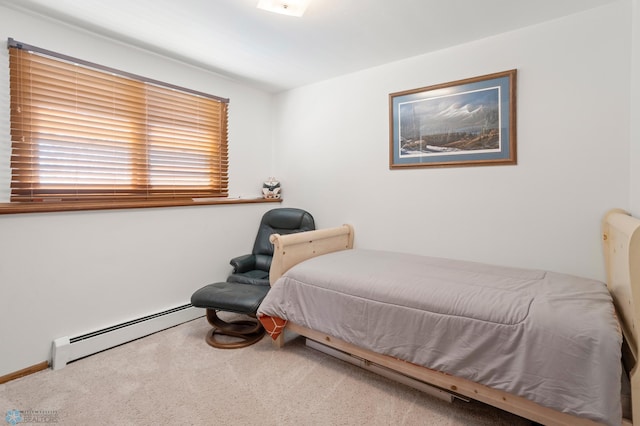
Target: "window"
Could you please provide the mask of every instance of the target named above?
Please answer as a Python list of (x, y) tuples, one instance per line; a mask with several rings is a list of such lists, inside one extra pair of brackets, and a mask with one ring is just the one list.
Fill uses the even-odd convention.
[(120, 72), (22, 44), (9, 39), (11, 127), (11, 202), (33, 203), (50, 202), (78, 202), (109, 203), (121, 201), (178, 200), (206, 197), (226, 197), (228, 193), (227, 124), (227, 100)]

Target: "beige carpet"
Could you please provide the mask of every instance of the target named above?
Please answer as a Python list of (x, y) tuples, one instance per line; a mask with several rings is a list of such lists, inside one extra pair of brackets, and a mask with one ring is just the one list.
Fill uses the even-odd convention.
[(396, 383), (307, 347), (300, 338), (292, 340), (281, 350), (274, 349), (268, 337), (252, 347), (233, 350), (214, 349), (205, 343), (204, 336), (209, 328), (206, 319), (202, 318), (72, 363), (57, 371), (47, 370), (0, 385), (0, 424), (7, 424), (3, 417), (13, 409), (24, 412), (23, 425), (32, 415), (31, 420), (47, 420), (46, 416), (62, 425), (371, 425), (531, 425), (526, 420), (476, 402), (466, 403), (458, 400), (450, 404), (403, 385)]

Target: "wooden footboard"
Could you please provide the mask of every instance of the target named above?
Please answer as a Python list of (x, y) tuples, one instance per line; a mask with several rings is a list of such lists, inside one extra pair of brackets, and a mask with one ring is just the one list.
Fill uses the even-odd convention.
[(295, 265), (303, 261), (320, 255), (342, 250), (353, 248), (354, 235), (353, 226), (346, 224), (339, 227), (323, 229), (285, 235), (275, 234), (271, 235), (270, 240), (274, 246), (274, 254), (270, 270), (270, 283), (273, 284), (282, 274)]

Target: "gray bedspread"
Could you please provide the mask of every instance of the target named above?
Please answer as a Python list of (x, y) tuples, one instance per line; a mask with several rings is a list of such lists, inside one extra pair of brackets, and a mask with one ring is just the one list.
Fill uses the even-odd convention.
[(276, 282), (259, 308), (258, 314), (281, 318), (341, 339), (364, 348), (457, 376), (523, 397), (549, 408), (613, 425), (620, 424), (621, 337), (610, 295), (602, 282), (551, 272), (500, 267), (468, 262), (398, 253), (364, 250), (346, 250), (313, 258), (295, 266)]

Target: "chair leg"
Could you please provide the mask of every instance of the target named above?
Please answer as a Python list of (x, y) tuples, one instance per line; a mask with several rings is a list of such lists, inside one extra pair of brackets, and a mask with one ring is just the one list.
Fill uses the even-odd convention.
[[(207, 343), (212, 346), (217, 348), (228, 349), (240, 348), (248, 346), (258, 342), (264, 337), (265, 331), (261, 323), (257, 320), (236, 320), (228, 322), (221, 319), (217, 314), (216, 309), (206, 309), (206, 314), (208, 322), (212, 325), (213, 329), (208, 332), (206, 338)], [(230, 342), (223, 342), (215, 338), (216, 334), (234, 337), (238, 339)]]

